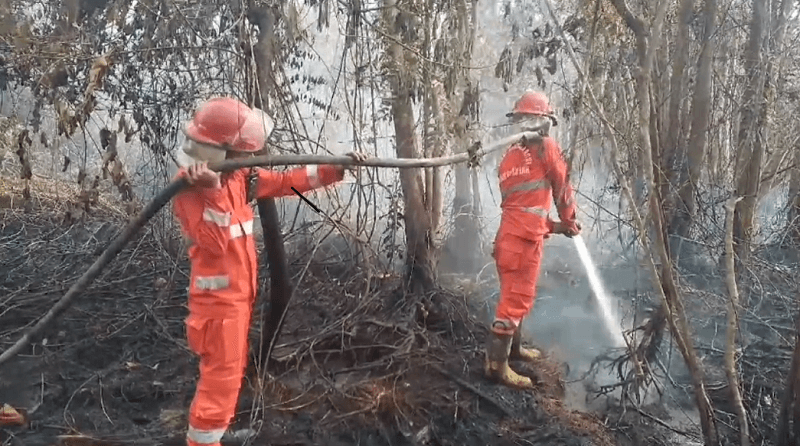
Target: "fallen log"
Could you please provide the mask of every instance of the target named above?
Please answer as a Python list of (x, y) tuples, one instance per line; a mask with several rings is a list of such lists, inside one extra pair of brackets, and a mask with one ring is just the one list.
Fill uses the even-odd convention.
[[(466, 162), (477, 164), (478, 158), (487, 154), (504, 149), (524, 138), (533, 141), (541, 140), (541, 136), (535, 132), (524, 132), (501, 139), (484, 148), (477, 143), (466, 153), (444, 157), (424, 159), (420, 158), (392, 159), (372, 158), (359, 163), (349, 156), (298, 155), (260, 156), (227, 160), (216, 163), (209, 163), (209, 168), (214, 171), (225, 172), (248, 167), (266, 167), (284, 165), (304, 165), (323, 164), (349, 166), (353, 165), (392, 168), (417, 168), (442, 166)], [(0, 365), (8, 361), (28, 345), (50, 324), (71, 305), (72, 301), (80, 294), (101, 274), (103, 270), (151, 218), (188, 184), (186, 178), (178, 178), (172, 182), (147, 204), (144, 209), (131, 220), (123, 230), (109, 245), (90, 267), (31, 329), (9, 348), (0, 355)]]

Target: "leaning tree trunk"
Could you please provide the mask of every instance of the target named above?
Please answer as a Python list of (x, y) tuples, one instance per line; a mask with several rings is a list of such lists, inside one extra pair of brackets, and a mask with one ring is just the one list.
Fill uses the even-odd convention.
[[(412, 18), (400, 13), (395, 1), (387, 0), (384, 5), (384, 26), (390, 36), (387, 40), (389, 65), (389, 78), (392, 96), (391, 107), (395, 133), (397, 158), (417, 158), (419, 153), (415, 129), (415, 123), (413, 106), (414, 86), (416, 82), (416, 73), (408, 70), (405, 56), (411, 51), (405, 50), (412, 39), (414, 25)], [(408, 169), (400, 171), (400, 178), (404, 199), (404, 223), (407, 243), (405, 280), (411, 293), (427, 292), (435, 287), (436, 281), (434, 236), (431, 214), (424, 201), (425, 193), (423, 176), (419, 170)]]
[(719, 439), (713, 407), (705, 388), (703, 369), (692, 342), (685, 309), (675, 279), (671, 261), (664, 236), (664, 218), (660, 200), (660, 192), (657, 188), (653, 171), (654, 163), (650, 131), (650, 95), (649, 91), (654, 55), (659, 45), (659, 40), (668, 2), (659, 3), (653, 25), (649, 33), (645, 29), (645, 23), (628, 9), (625, 0), (612, 0), (613, 5), (635, 35), (639, 64), (636, 73), (636, 87), (638, 103), (638, 124), (643, 157), (643, 171), (649, 196), (650, 211), (655, 237), (652, 250), (657, 253), (662, 265), (661, 278), (665, 296), (665, 304), (669, 306), (668, 324), (689, 371), (700, 416), (700, 420), (706, 446), (715, 446), (719, 444)]
[(735, 357), (736, 345), (736, 334), (739, 330), (739, 316), (741, 308), (739, 301), (739, 295), (736, 280), (733, 241), (733, 218), (735, 205), (740, 199), (732, 196), (725, 205), (726, 214), (725, 235), (725, 261), (726, 285), (729, 293), (725, 351), (723, 356), (725, 372), (728, 380), (728, 386), (731, 393), (731, 400), (739, 424), (740, 434), (740, 446), (750, 446), (748, 419), (742, 395)]
[[(259, 364), (263, 372), (268, 367), (272, 349), (276, 342), (292, 293), (287, 257), (277, 207), (274, 199), (270, 198), (257, 199), (257, 207), (262, 229), (264, 244), (262, 255), (269, 268), (270, 279), (269, 296), (264, 302), (261, 336), (258, 352)], [(251, 22), (258, 25), (259, 32), (257, 41), (251, 50), (256, 69), (256, 76), (253, 80), (257, 82), (251, 90), (249, 98), (254, 105), (269, 113), (269, 103), (268, 92), (272, 89), (274, 77), (272, 66), (274, 55), (272, 44), (274, 37), (274, 17), (266, 5), (250, 6), (247, 17)]]

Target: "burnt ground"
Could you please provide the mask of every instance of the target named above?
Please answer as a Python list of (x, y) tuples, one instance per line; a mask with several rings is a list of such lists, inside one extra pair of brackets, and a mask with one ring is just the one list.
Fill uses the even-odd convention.
[[(293, 283), (299, 283), (276, 350), (275, 363), (261, 386), (253, 366), (245, 379), (237, 417), (224, 444), (286, 445), (673, 445), (674, 432), (664, 425), (671, 415), (656, 403), (631, 410), (608, 406), (602, 415), (572, 410), (565, 404), (565, 372), (559, 362), (547, 357), (522, 371), (540, 382), (535, 392), (515, 391), (486, 381), (482, 376), (483, 344), (488, 331), (469, 293), (440, 290), (425, 297), (404, 296), (399, 278), (368, 273), (371, 269), (311, 255), (312, 246), (301, 247), (292, 256)], [(197, 360), (186, 347), (184, 327), (188, 267), (167, 217), (148, 226), (115, 260), (106, 271), (37, 342), (12, 361), (0, 366), (0, 400), (27, 412), (27, 426), (0, 428), (2, 445), (42, 445), (183, 444), (186, 416), (196, 382)], [(77, 219), (69, 202), (13, 205), (7, 199), (3, 204), (0, 232), (0, 351), (9, 347), (83, 274), (125, 223), (124, 213), (100, 202), (93, 212)], [(259, 335), (259, 313), (250, 336), (254, 347)]]
[[(423, 297), (403, 296), (400, 280), (391, 276), (371, 277), (355, 268), (335, 262), (306, 262), (309, 255), (299, 250), (291, 266), (295, 283), (300, 282), (274, 355), (276, 361), (260, 387), (252, 366), (244, 383), (238, 414), (226, 444), (312, 445), (484, 445), (488, 444), (613, 445), (614, 437), (597, 416), (567, 410), (562, 401), (564, 386), (559, 364), (545, 359), (523, 371), (540, 382), (535, 392), (519, 392), (487, 382), (482, 375), (482, 350), (487, 329), (476, 317), (468, 297), (444, 289)], [(26, 412), (27, 426), (0, 428), (0, 442), (11, 445), (183, 444), (187, 409), (192, 398), (197, 372), (197, 360), (186, 348), (184, 325), (188, 267), (166, 218), (149, 225), (36, 343), (0, 368), (0, 400)], [(99, 204), (94, 213), (65, 219), (69, 204), (36, 202), (20, 207), (5, 200), (0, 233), (0, 349), (6, 350), (83, 274), (125, 223), (125, 215)], [(258, 313), (250, 339), (255, 347), (259, 328)], [(256, 432), (255, 437), (236, 437), (246, 429)]]

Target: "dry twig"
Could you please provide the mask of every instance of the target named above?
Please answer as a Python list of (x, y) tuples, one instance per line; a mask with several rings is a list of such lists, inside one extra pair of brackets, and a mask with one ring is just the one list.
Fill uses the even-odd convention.
[(740, 308), (734, 263), (733, 232), (735, 204), (743, 197), (731, 197), (726, 203), (725, 208), (727, 213), (726, 220), (725, 250), (726, 274), (726, 283), (729, 293), (726, 335), (726, 346), (724, 354), (725, 372), (727, 376), (732, 399), (739, 425), (741, 446), (749, 446), (750, 442), (747, 415), (743, 402), (736, 366), (735, 354), (736, 346), (736, 333), (738, 329), (739, 312)]
[(505, 416), (512, 419), (516, 417), (515, 416), (508, 407), (470, 383), (438, 366), (435, 365), (432, 367), (442, 374), (483, 399), (492, 404), (497, 408), (502, 411)]

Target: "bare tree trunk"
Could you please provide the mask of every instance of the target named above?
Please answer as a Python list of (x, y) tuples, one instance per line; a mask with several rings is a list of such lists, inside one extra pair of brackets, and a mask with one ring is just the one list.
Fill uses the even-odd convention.
[[(406, 266), (406, 279), (412, 292), (424, 292), (434, 288), (435, 280), (433, 234), (430, 215), (423, 202), (424, 190), (421, 176), (418, 170), (407, 169), (400, 172), (401, 185), (404, 197), (404, 219), (407, 245)], [(394, 98), (392, 104), (392, 109), (397, 145), (397, 154), (399, 158), (416, 158), (418, 153), (414, 128), (414, 118), (410, 92), (407, 88), (401, 86), (399, 81), (395, 81), (392, 89)]]
[[(667, 131), (664, 136), (661, 164), (666, 180), (662, 187), (662, 197), (666, 199), (668, 209), (666, 215), (669, 222), (668, 234), (675, 233), (673, 223), (675, 215), (682, 212), (679, 201), (673, 192), (680, 178), (681, 167), (686, 163), (686, 141), (682, 134), (682, 104), (685, 98), (687, 85), (685, 72), (689, 54), (689, 22), (692, 18), (694, 0), (681, 0), (678, 16), (678, 29), (675, 43), (674, 60), (670, 82), (669, 97), (669, 105), (667, 119)], [(675, 258), (679, 258), (678, 247), (673, 241), (670, 246), (670, 252)]]
[(654, 55), (659, 45), (659, 38), (669, 2), (662, 2), (658, 4), (656, 15), (649, 32), (645, 32), (645, 25), (643, 21), (632, 14), (624, 0), (612, 0), (613, 5), (635, 35), (639, 62), (635, 75), (637, 98), (639, 103), (638, 118), (644, 166), (643, 170), (646, 180), (649, 196), (650, 214), (656, 239), (653, 247), (661, 260), (662, 268), (661, 280), (665, 291), (665, 303), (671, 307), (668, 321), (674, 337), (689, 370), (694, 390), (706, 446), (717, 446), (719, 441), (713, 407), (705, 389), (703, 368), (694, 349), (681, 296), (675, 283), (672, 267), (664, 236), (664, 219), (658, 190), (653, 172), (654, 162), (650, 131), (650, 99), (649, 88)]
[[(423, 93), (422, 106), (422, 151), (423, 157), (428, 158), (433, 156), (433, 152), (440, 142), (440, 127), (441, 121), (438, 111), (437, 102), (438, 98), (433, 85), (434, 80), (432, 70), (423, 70), (422, 81), (426, 87)], [(436, 168), (425, 168), (424, 173), (424, 197), (423, 202), (426, 208), (430, 210), (432, 221), (436, 219), (433, 204), (436, 189), (435, 185)], [(430, 51), (433, 29), (431, 9), (431, 0), (428, 0), (421, 14), (424, 21), (422, 28), (424, 33), (424, 38), (421, 45), (421, 50), (423, 57), (430, 58)], [(433, 230), (437, 229), (438, 225), (432, 225)]]
[[(800, 444), (800, 311), (796, 320), (796, 326), (795, 345), (792, 357), (792, 361), (781, 401), (781, 406), (779, 414), (775, 440), (776, 446), (792, 446)], [(792, 434), (792, 424), (794, 425)]]
[(726, 219), (725, 245), (726, 283), (729, 293), (726, 335), (726, 346), (724, 354), (724, 364), (732, 401), (739, 425), (740, 433), (740, 446), (750, 446), (749, 429), (746, 411), (744, 405), (737, 372), (735, 356), (736, 346), (736, 334), (738, 330), (739, 313), (740, 309), (734, 262), (733, 235), (733, 218), (736, 204), (742, 198), (731, 197), (724, 206), (727, 212)]
[[(688, 238), (696, 215), (696, 188), (701, 176), (703, 162), (706, 150), (711, 102), (711, 88), (713, 57), (716, 46), (716, 28), (717, 0), (706, 0), (704, 8), (704, 26), (703, 39), (698, 66), (698, 72), (693, 95), (691, 109), (691, 126), (686, 157), (679, 165), (678, 198), (677, 212), (673, 217), (672, 228), (679, 239)], [(672, 254), (678, 255), (677, 251)]]
[[(404, 222), (407, 246), (405, 276), (409, 289), (413, 293), (425, 292), (434, 288), (436, 283), (435, 254), (431, 214), (425, 203), (424, 179), (418, 169), (407, 169), (400, 172), (401, 187), (404, 195)], [(412, 99), (413, 94), (414, 74), (407, 72), (404, 65), (406, 50), (401, 43), (405, 41), (409, 30), (413, 27), (408, 18), (399, 13), (394, 0), (385, 1), (384, 22), (385, 29), (391, 34), (387, 49), (391, 68), (389, 73), (392, 96), (392, 113), (395, 131), (397, 158), (417, 158), (419, 153), (415, 130), (415, 123)]]
[(744, 61), (747, 77), (742, 104), (740, 125), (737, 144), (736, 180), (736, 195), (744, 198), (737, 206), (734, 222), (734, 235), (735, 249), (740, 265), (745, 263), (750, 253), (754, 227), (754, 220), (761, 175), (761, 167), (764, 150), (763, 128), (761, 128), (764, 105), (763, 97), (765, 72), (762, 62), (762, 57), (769, 16), (766, 2), (762, 0), (753, 0), (753, 12), (748, 47), (745, 53)]
[[(800, 136), (789, 149), (792, 150), (791, 157), (794, 166), (791, 170), (789, 189), (790, 205), (788, 209), (788, 228), (790, 232), (792, 240), (800, 242), (800, 228), (797, 224), (797, 218), (800, 217), (800, 167)], [(794, 5), (795, 0), (782, 0), (777, 16), (777, 22), (776, 31), (770, 47), (772, 53), (776, 55), (777, 62), (771, 58), (770, 61), (770, 67), (774, 64), (780, 65), (783, 57), (783, 40), (787, 25), (787, 19)], [(766, 88), (770, 88), (768, 84)]]
[[(429, 95), (431, 98), (431, 109), (433, 121), (432, 128), (433, 132), (425, 143), (430, 144), (429, 151), (431, 157), (439, 157), (444, 155), (447, 151), (446, 147), (447, 143), (446, 130), (443, 125), (449, 117), (449, 108), (446, 103), (447, 99), (445, 94), (444, 87), (439, 81), (433, 81), (430, 86)], [(438, 167), (434, 167), (428, 171), (430, 176), (426, 190), (428, 198), (427, 204), (431, 217), (431, 227), (434, 233), (439, 229), (441, 221), (443, 208), (442, 193), (442, 169)]]
[(793, 157), (794, 167), (791, 171), (790, 177), (789, 192), (790, 202), (787, 217), (787, 228), (790, 232), (791, 240), (796, 243), (800, 243), (800, 138), (795, 143), (793, 150)]
[[(773, 0), (771, 15), (772, 24), (769, 29), (775, 31), (768, 34), (765, 47), (766, 51), (765, 58), (767, 62), (764, 75), (763, 106), (760, 116), (758, 128), (769, 129), (770, 115), (774, 112), (776, 102), (775, 98), (783, 93), (781, 86), (774, 80), (785, 76), (782, 71), (785, 47), (783, 43), (784, 36), (787, 25), (787, 19), (795, 0)], [(760, 186), (757, 201), (765, 194), (772, 190), (778, 179), (777, 173), (780, 166), (790, 154), (791, 144), (789, 149), (779, 148), (763, 155), (764, 159), (759, 180)], [(762, 139), (765, 143), (769, 140), (768, 135), (763, 135)]]
[[(476, 172), (465, 165), (455, 165), (454, 169), (455, 193), (452, 204), (452, 211), (454, 216), (453, 230), (443, 245), (448, 265), (442, 265), (453, 271), (470, 274), (477, 273), (483, 265), (479, 262), (481, 255), (480, 223), (478, 217), (480, 213), (480, 190), (478, 186)], [(479, 120), (480, 92), (478, 84), (471, 81), (469, 71), (453, 66), (454, 74), (463, 90), (460, 108), (456, 117), (453, 131), (454, 137), (454, 150), (461, 151), (467, 150), (471, 143), (471, 132), (469, 128)], [(460, 25), (457, 29), (459, 43), (463, 49), (464, 60), (459, 63), (466, 65), (470, 64), (476, 30), (477, 15), (476, 0), (457, 0), (454, 7), (457, 21)]]
[[(711, 183), (718, 182), (723, 183), (727, 181), (726, 171), (729, 160), (728, 154), (733, 152), (734, 136), (738, 127), (736, 120), (731, 118), (726, 120), (726, 122), (716, 128), (719, 140), (718, 144), (709, 144), (707, 149), (708, 157), (708, 169), (709, 179)], [(721, 40), (717, 40), (716, 45), (720, 48), (719, 55), (725, 61), (723, 74), (721, 80), (717, 82), (724, 88), (728, 87), (727, 83), (734, 78), (734, 74), (738, 65), (735, 57), (731, 56), (731, 51), (728, 44)], [(715, 104), (712, 109), (715, 108), (722, 110), (733, 110), (738, 101), (728, 95), (722, 95), (718, 100), (720, 104)]]

